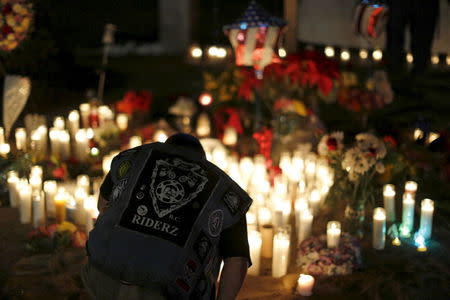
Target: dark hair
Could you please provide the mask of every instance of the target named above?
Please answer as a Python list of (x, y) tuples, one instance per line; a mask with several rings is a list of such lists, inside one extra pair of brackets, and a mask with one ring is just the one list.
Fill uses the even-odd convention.
[(206, 157), (205, 151), (204, 150), (199, 140), (195, 137), (191, 135), (182, 133), (178, 133), (169, 137), (164, 143), (168, 144), (184, 147), (192, 150), (199, 154), (204, 158)]

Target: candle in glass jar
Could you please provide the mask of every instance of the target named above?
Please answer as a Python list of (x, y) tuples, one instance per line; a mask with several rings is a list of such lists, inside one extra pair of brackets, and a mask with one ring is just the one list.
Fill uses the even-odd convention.
[(49, 217), (54, 217), (55, 215), (55, 209), (54, 198), (57, 192), (57, 182), (53, 180), (48, 180), (50, 181), (45, 181), (44, 184), (45, 201), (47, 213)]
[(329, 248), (333, 248), (338, 247), (341, 234), (341, 226), (340, 222), (336, 221), (331, 221), (327, 223), (327, 247)]
[(408, 235), (413, 231), (414, 221), (414, 211), (415, 201), (413, 197), (410, 193), (405, 193), (403, 196), (403, 200), (402, 227), (402, 234), (404, 235)]
[(248, 239), (250, 251), (250, 255), (252, 263), (252, 266), (248, 269), (248, 274), (256, 276), (259, 275), (260, 271), (260, 264), (261, 254), (262, 240), (261, 233), (255, 230), (251, 230), (248, 235)]
[(411, 198), (415, 198), (416, 192), (417, 192), (418, 184), (416, 182), (412, 181), (407, 181), (405, 184), (405, 193), (409, 194), (413, 197)]
[(312, 275), (300, 274), (299, 278), (298, 279), (297, 291), (300, 295), (304, 296), (308, 296), (312, 295), (312, 290), (315, 282), (314, 277), (310, 276)]
[(282, 230), (274, 235), (273, 246), (272, 272), (272, 277), (278, 278), (283, 276), (287, 274), (288, 265), (289, 257), (289, 251), (290, 243), (289, 234)]
[(395, 222), (395, 196), (396, 194), (394, 185), (390, 184), (386, 184), (383, 189), (384, 206), (385, 212), (386, 210), (387, 221), (390, 222)]
[(25, 181), (20, 182), (18, 187), (20, 198), (20, 220), (22, 224), (26, 224), (31, 222), (32, 198), (31, 200), (32, 193), (32, 189), (30, 185)]
[(118, 115), (117, 113), (116, 120), (117, 126), (119, 129), (119, 130), (123, 131), (127, 130), (128, 126), (128, 115), (123, 113), (119, 113)]
[(66, 200), (67, 196), (65, 190), (61, 188), (60, 188), (54, 198), (56, 220), (57, 224), (59, 224), (65, 221), (66, 217)]
[(311, 232), (312, 224), (313, 220), (313, 216), (310, 210), (308, 209), (307, 209), (302, 212), (300, 216), (300, 220), (298, 236), (298, 244), (299, 244), (305, 239), (310, 236)]
[(25, 128), (17, 128), (15, 131), (16, 146), (17, 150), (21, 151), (25, 151), (26, 150), (27, 134)]
[(423, 199), (421, 203), (421, 211), (420, 226), (420, 230), (419, 230), (421, 234), (424, 238), (426, 240), (431, 238), (432, 226), (434, 210), (434, 202), (430, 199)]
[(384, 249), (385, 245), (386, 220), (386, 216), (384, 208), (379, 207), (374, 209), (373, 218), (373, 231), (372, 244), (374, 249), (380, 250)]

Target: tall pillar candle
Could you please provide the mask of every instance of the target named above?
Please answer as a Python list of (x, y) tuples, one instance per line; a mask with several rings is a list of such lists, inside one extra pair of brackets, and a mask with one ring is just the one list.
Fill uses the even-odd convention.
[(412, 181), (407, 181), (405, 184), (405, 193), (409, 194), (413, 197), (411, 198), (415, 198), (416, 192), (417, 192), (418, 184), (416, 182)]
[(85, 226), (86, 234), (90, 234), (88, 233), (93, 229), (94, 221), (94, 216), (96, 219), (96, 214), (95, 216), (96, 211), (98, 212), (97, 208), (96, 207), (96, 201), (97, 203), (95, 196), (91, 195), (90, 195), (84, 200), (85, 220)]
[(60, 133), (59, 137), (60, 151), (60, 157), (64, 160), (68, 159), (70, 156), (70, 135), (68, 131), (66, 130), (62, 130)]
[(35, 191), (32, 195), (32, 204), (33, 222), (33, 226), (34, 228), (38, 228), (40, 226), (44, 225), (45, 221), (45, 217), (44, 200), (42, 194), (43, 193), (39, 191)]
[(396, 196), (395, 190), (395, 186), (391, 184), (386, 184), (383, 189), (384, 207), (384, 208), (386, 212), (387, 221), (390, 222), (395, 222), (396, 217), (395, 210), (395, 194)]
[(311, 191), (310, 195), (309, 204), (313, 215), (317, 215), (317, 214), (319, 210), (321, 199), (321, 195), (319, 191), (315, 189)]
[(272, 258), (273, 254), (273, 243), (274, 229), (272, 225), (265, 225), (261, 227), (260, 232), (261, 230), (262, 243), (261, 256), (265, 258)]
[(57, 182), (53, 180), (49, 180), (44, 182), (45, 202), (46, 212), (49, 217), (54, 217), (55, 215), (55, 206), (54, 199), (57, 192)]
[(78, 187), (75, 192), (75, 202), (76, 200), (75, 208), (75, 223), (81, 225), (85, 225), (86, 218), (85, 214), (86, 214), (84, 207), (84, 202), (88, 195), (83, 187)]
[(373, 218), (373, 229), (372, 244), (374, 249), (380, 250), (384, 249), (385, 245), (386, 222), (386, 216), (384, 208), (379, 207), (374, 209)]
[(80, 103), (79, 110), (80, 110), (82, 127), (85, 128), (89, 127), (89, 122), (90, 108), (90, 104), (88, 103), (82, 103), (81, 105)]
[(42, 178), (37, 175), (32, 175), (29, 180), (33, 192), (40, 192), (42, 189)]
[(277, 232), (274, 237), (273, 248), (272, 271), (272, 277), (278, 278), (283, 276), (287, 274), (288, 265), (289, 259), (289, 250), (290, 244), (289, 233), (282, 231)]
[(341, 234), (341, 226), (340, 222), (336, 221), (329, 221), (327, 225), (327, 247), (329, 248), (333, 248), (338, 247)]
[(421, 203), (421, 209), (420, 228), (420, 232), (421, 234), (424, 238), (426, 240), (431, 238), (434, 209), (434, 202), (430, 199), (423, 199)]
[(88, 195), (90, 191), (90, 179), (88, 175), (87, 175), (82, 174), (77, 176), (77, 187), (83, 188)]
[(22, 151), (26, 151), (27, 139), (27, 134), (25, 128), (18, 128), (15, 130), (16, 148), (17, 150)]
[(17, 173), (18, 172), (10, 171), (8, 174), (7, 180), (8, 186), (10, 203), (11, 207), (17, 207), (19, 204), (18, 194), (17, 189), (17, 185), (19, 181), (19, 179)]
[(54, 198), (55, 210), (56, 221), (58, 225), (59, 224), (65, 221), (66, 217), (66, 200), (67, 196), (65, 191), (63, 189), (59, 189), (57, 193)]
[(259, 226), (262, 226), (267, 225), (272, 223), (272, 214), (269, 208), (265, 207), (260, 207), (258, 210), (258, 222)]
[(20, 220), (22, 224), (26, 224), (31, 222), (32, 203), (31, 202), (32, 190), (31, 186), (27, 183), (22, 181), (19, 185), (20, 205)]
[(403, 201), (402, 226), (402, 234), (404, 235), (408, 235), (413, 231), (414, 221), (414, 213), (415, 201), (411, 194), (409, 193), (405, 193), (403, 197)]
[(250, 253), (252, 264), (248, 271), (248, 274), (256, 276), (259, 275), (260, 271), (261, 250), (262, 244), (262, 240), (261, 233), (255, 230), (251, 230), (253, 231), (250, 231), (248, 237), (249, 243)]
[(69, 113), (68, 118), (68, 125), (69, 133), (73, 138), (79, 129), (80, 125), (80, 115), (78, 111), (79, 110), (73, 110)]
[(300, 216), (300, 221), (298, 235), (298, 244), (299, 244), (305, 239), (309, 237), (311, 233), (312, 224), (313, 220), (313, 216), (310, 210), (308, 209), (302, 212)]
[(128, 115), (123, 113), (118, 113), (116, 117), (116, 123), (119, 130), (123, 131), (127, 130), (128, 126)]

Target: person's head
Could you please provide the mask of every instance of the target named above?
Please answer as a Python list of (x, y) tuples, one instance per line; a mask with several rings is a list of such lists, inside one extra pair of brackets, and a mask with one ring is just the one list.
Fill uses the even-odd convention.
[(178, 133), (169, 137), (165, 142), (167, 144), (173, 145), (189, 149), (194, 152), (198, 153), (203, 157), (201, 158), (206, 158), (206, 155), (204, 150), (199, 140), (195, 137), (191, 135), (182, 133)]

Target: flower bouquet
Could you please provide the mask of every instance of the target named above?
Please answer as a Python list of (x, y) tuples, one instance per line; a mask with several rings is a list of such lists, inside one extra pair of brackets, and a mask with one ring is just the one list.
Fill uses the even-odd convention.
[(329, 201), (334, 200), (335, 203), (340, 201), (345, 200), (347, 205), (345, 212), (346, 222), (350, 233), (362, 236), (362, 225), (365, 215), (365, 205), (375, 197), (375, 188), (377, 183), (375, 179), (375, 175), (385, 173), (385, 168), (384, 159), (387, 153), (387, 149), (383, 141), (374, 135), (369, 133), (360, 133), (355, 136), (355, 142), (349, 146), (344, 145), (344, 134), (341, 132), (333, 132), (322, 137), (318, 145), (318, 151), (319, 155), (327, 159), (335, 172), (335, 182), (327, 198)]
[(152, 101), (153, 100), (152, 93), (146, 90), (142, 90), (140, 91), (129, 91), (124, 95), (123, 99), (117, 102), (115, 106), (117, 112), (127, 114), (132, 117), (131, 120), (133, 123), (131, 127), (137, 128), (143, 125), (147, 121), (146, 119), (151, 107)]
[(0, 3), (0, 50), (7, 52), (10, 52), (16, 48), (25, 38), (30, 28), (33, 16), (32, 5), (23, 0), (2, 0)]
[(327, 235), (322, 235), (306, 239), (299, 245), (297, 263), (300, 268), (302, 273), (310, 274), (316, 276), (347, 275), (362, 267), (361, 247), (357, 239), (349, 234), (347, 233), (342, 233), (340, 239), (339, 246), (334, 248), (327, 248)]
[(74, 224), (69, 222), (64, 222), (60, 224), (53, 224), (46, 227), (42, 226), (34, 230), (27, 235), (26, 249), (32, 253), (53, 252), (61, 249), (73, 247), (76, 248), (84, 248), (87, 238), (86, 234), (83, 232), (78, 230)]

